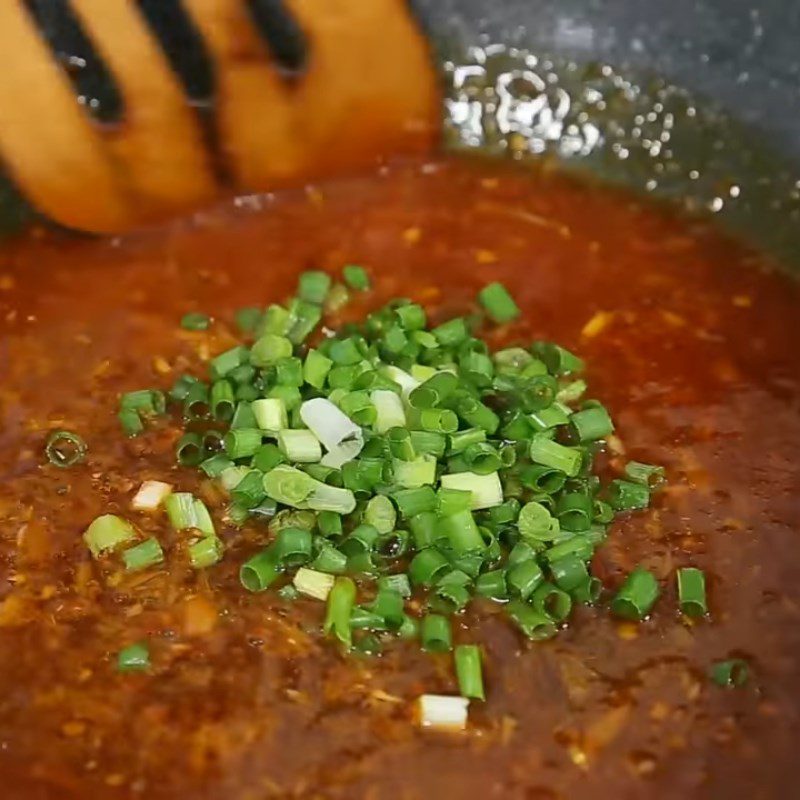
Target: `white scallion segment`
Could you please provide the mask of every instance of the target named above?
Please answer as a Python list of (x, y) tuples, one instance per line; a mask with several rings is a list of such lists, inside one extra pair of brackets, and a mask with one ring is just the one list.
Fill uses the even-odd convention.
[(240, 466), (233, 466), (225, 469), (219, 474), (219, 481), (224, 489), (229, 492), (233, 490), (250, 470), (250, 467)]
[(356, 505), (356, 498), (351, 490), (327, 485), (315, 480), (313, 490), (308, 497), (305, 504), (308, 508), (317, 511), (332, 511), (342, 514), (348, 514), (354, 512)]
[(149, 480), (143, 482), (136, 494), (131, 501), (131, 506), (134, 510), (141, 511), (150, 511), (158, 509), (166, 497), (173, 492), (170, 484), (159, 481)]
[(286, 429), (278, 432), (277, 437), (278, 445), (282, 451), (291, 462), (300, 463), (315, 463), (320, 461), (322, 457), (322, 451), (320, 442), (311, 430), (298, 430)]
[(295, 574), (292, 582), (297, 591), (305, 595), (322, 601), (326, 601), (335, 581), (335, 576), (307, 568), (301, 567)]
[(324, 455), (320, 463), (324, 466), (339, 469), (346, 463), (357, 457), (363, 447), (363, 440), (353, 440), (344, 442)]
[(413, 364), (410, 369), (411, 376), (420, 383), (423, 383), (433, 376), (437, 373), (437, 369), (427, 365), (417, 364)]
[(392, 459), (395, 483), (404, 488), (418, 488), (424, 485), (431, 485), (435, 482), (437, 461), (435, 457), (429, 454), (422, 454), (412, 461), (403, 461), (399, 459)]
[(471, 510), (477, 510), (489, 508), (503, 504), (503, 491), (498, 472), (482, 475), (471, 472), (459, 473), (442, 475), (441, 484), (442, 488), (454, 489), (472, 492)]
[(407, 399), (410, 392), (420, 385), (420, 381), (407, 372), (393, 365), (387, 365), (381, 369), (382, 374), (395, 382), (401, 387), (403, 399)]
[(452, 696), (425, 694), (419, 697), (420, 722), (423, 727), (428, 727), (449, 730), (465, 730), (470, 699), (458, 696)]
[(251, 408), (255, 417), (258, 427), (262, 430), (275, 433), (288, 428), (288, 416), (286, 406), (284, 400), (280, 398), (263, 398), (254, 400), (251, 404)]
[(328, 452), (322, 461), (323, 465), (338, 468), (358, 455), (363, 447), (363, 430), (341, 411), (331, 400), (324, 398), (314, 398), (303, 403), (300, 408), (300, 416), (303, 422), (322, 444)]
[(389, 390), (379, 389), (371, 392), (370, 399), (376, 409), (377, 417), (374, 427), (377, 433), (384, 433), (393, 427), (406, 427), (406, 416), (400, 396)]

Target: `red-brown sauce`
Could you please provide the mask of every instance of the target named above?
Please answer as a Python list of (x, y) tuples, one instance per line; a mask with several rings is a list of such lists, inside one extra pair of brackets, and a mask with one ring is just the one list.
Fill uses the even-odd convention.
[[(635, 200), (558, 177), (453, 163), (399, 165), (383, 173), (208, 213), (192, 224), (116, 242), (82, 241), (51, 234), (4, 249), (0, 261), (0, 775), (4, 797), (15, 798), (423, 798), (770, 798), (791, 796), (795, 784), (800, 660), (800, 361), (797, 350), (798, 286), (703, 225), (681, 221)], [(172, 381), (231, 344), (233, 310), (286, 297), (304, 267), (338, 270), (344, 263), (364, 263), (373, 273), (375, 290), (347, 312), (354, 315), (400, 294), (445, 313), (462, 311), (490, 278), (505, 282), (524, 311), (522, 320), (495, 336), (496, 342), (548, 337), (586, 357), (592, 391), (614, 414), (627, 457), (666, 465), (670, 482), (649, 511), (618, 523), (595, 559), (595, 570), (611, 589), (640, 561), (663, 581), (664, 593), (650, 620), (639, 625), (615, 621), (606, 610), (581, 608), (555, 640), (528, 644), (494, 608), (475, 603), (456, 625), (456, 636), (485, 642), (488, 700), (472, 706), (468, 731), (457, 737), (418, 730), (411, 703), (420, 692), (456, 692), (450, 657), (421, 654), (416, 644), (398, 645), (377, 660), (343, 656), (319, 636), (321, 608), (314, 600), (283, 602), (272, 592), (249, 596), (237, 582), (238, 564), (253, 552), (258, 532), (222, 530), (228, 546), (223, 565), (199, 575), (172, 559), (169, 570), (123, 578), (92, 562), (79, 535), (98, 513), (118, 512), (171, 545), (165, 520), (129, 511), (130, 498), (143, 479), (158, 478), (207, 495), (194, 472), (174, 466), (175, 428), (158, 424), (137, 440), (124, 440), (115, 416), (119, 392)], [(676, 612), (674, 569), (689, 564), (707, 570), (712, 618), (691, 624)], [(45, 463), (42, 442), (58, 426), (81, 432), (90, 446), (86, 463), (65, 472)], [(749, 659), (753, 677), (743, 689), (720, 690), (706, 678), (710, 663), (734, 655)], [(118, 649), (144, 637), (150, 640), (153, 668), (149, 674), (117, 674)], [(179, 318), (197, 309), (219, 318), (209, 334), (181, 331)]]

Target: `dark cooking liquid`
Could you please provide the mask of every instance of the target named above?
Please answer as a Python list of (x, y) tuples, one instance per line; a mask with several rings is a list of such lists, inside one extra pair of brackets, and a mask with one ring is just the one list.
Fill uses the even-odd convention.
[[(392, 168), (389, 172), (208, 214), (195, 224), (115, 243), (32, 238), (1, 256), (0, 271), (0, 778), (3, 798), (409, 798), (774, 798), (791, 796), (796, 780), (800, 638), (800, 360), (797, 353), (798, 287), (701, 225), (684, 223), (633, 200), (554, 177), (449, 163)], [(115, 417), (118, 392), (171, 382), (234, 342), (228, 327), (236, 307), (281, 300), (293, 290), (298, 271), (311, 266), (334, 270), (351, 261), (371, 268), (376, 290), (347, 310), (353, 316), (396, 295), (406, 295), (444, 313), (460, 312), (490, 278), (506, 282), (525, 313), (508, 340), (554, 339), (587, 358), (591, 393), (609, 406), (628, 457), (666, 465), (670, 483), (649, 511), (617, 524), (593, 567), (611, 589), (640, 561), (663, 580), (664, 592), (650, 620), (640, 625), (615, 622), (605, 609), (580, 608), (560, 636), (543, 644), (523, 641), (495, 606), (474, 605), (455, 625), (486, 645), (488, 702), (471, 706), (469, 730), (461, 737), (419, 731), (411, 717), (412, 700), (422, 692), (455, 693), (450, 656), (425, 656), (415, 644), (397, 644), (379, 659), (344, 657), (318, 635), (322, 609), (317, 601), (282, 602), (274, 593), (248, 595), (237, 582), (237, 567), (261, 537), (255, 528), (221, 531), (229, 547), (223, 565), (198, 575), (168, 556), (169, 570), (124, 578), (91, 562), (79, 535), (96, 514), (117, 511), (171, 545), (165, 519), (129, 511), (130, 497), (144, 478), (163, 479), (211, 499), (194, 472), (173, 467), (176, 429), (161, 423), (136, 440), (124, 440)], [(709, 576), (712, 619), (691, 624), (676, 613), (675, 568), (701, 566)], [(61, 426), (80, 432), (90, 444), (87, 464), (64, 472), (43, 462), (45, 432)], [(735, 655), (751, 661), (752, 680), (738, 691), (716, 688), (705, 675), (711, 662)], [(114, 668), (117, 650), (144, 637), (151, 642), (153, 673), (119, 675)], [(180, 331), (180, 316), (201, 309), (219, 317), (210, 334)]]

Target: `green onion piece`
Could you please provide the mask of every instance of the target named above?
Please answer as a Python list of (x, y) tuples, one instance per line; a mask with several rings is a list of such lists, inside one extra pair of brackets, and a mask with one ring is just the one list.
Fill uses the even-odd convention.
[(481, 551), (486, 547), (477, 525), (470, 510), (463, 510), (442, 518), (439, 522), (439, 528), (447, 537), (450, 546), (456, 555), (462, 555), (469, 552)]
[(300, 275), (297, 295), (303, 300), (320, 305), (324, 303), (332, 282), (330, 276), (326, 273), (319, 271), (307, 271)]
[(356, 505), (355, 496), (351, 490), (324, 484), (318, 481), (314, 481), (312, 491), (308, 497), (306, 503), (312, 510), (333, 512), (340, 514), (348, 514), (354, 512)]
[(186, 420), (191, 421), (205, 419), (210, 414), (209, 395), (209, 388), (204, 382), (197, 382), (190, 387), (183, 403), (183, 412)]
[(341, 514), (330, 511), (321, 511), (317, 516), (317, 521), (318, 529), (321, 535), (328, 538), (337, 537), (341, 535), (343, 530), (342, 519)]
[(340, 545), (341, 549), (346, 555), (351, 556), (361, 553), (372, 551), (380, 535), (378, 531), (371, 525), (367, 524), (363, 524), (356, 527), (344, 541)]
[(374, 426), (375, 432), (382, 434), (395, 427), (406, 427), (406, 417), (401, 398), (391, 390), (379, 389), (371, 392), (370, 397), (372, 403), (375, 408), (377, 416)]
[(702, 617), (708, 613), (706, 594), (705, 577), (703, 571), (695, 568), (682, 568), (677, 571), (677, 582), (680, 610), (686, 615), (692, 617)]
[(331, 340), (327, 353), (330, 358), (336, 365), (345, 366), (350, 366), (358, 364), (364, 358), (355, 337), (341, 339), (335, 339)]
[(411, 440), (411, 434), (408, 429), (401, 427), (393, 427), (387, 431), (386, 436), (390, 453), (395, 458), (406, 461), (413, 461), (417, 454)]
[(293, 584), (300, 594), (322, 601), (326, 600), (335, 580), (334, 576), (330, 574), (305, 567), (301, 567), (295, 574), (293, 578)]
[(196, 498), (191, 493), (173, 492), (164, 501), (164, 506), (171, 524), (176, 531), (188, 529), (195, 529), (207, 536), (213, 536), (215, 532), (213, 522), (206, 507), (202, 501)]
[(252, 429), (257, 428), (257, 422), (251, 406), (251, 402), (240, 401), (238, 402), (232, 419), (230, 425), (230, 429), (234, 430), (243, 428), (248, 429)]
[(203, 461), (205, 454), (202, 437), (198, 434), (189, 432), (183, 435), (178, 441), (176, 445), (176, 457), (179, 464), (186, 466), (197, 466)]
[(139, 415), (135, 410), (129, 409), (121, 409), (118, 413), (118, 419), (123, 430), (128, 437), (135, 437), (144, 431), (144, 425)]
[(457, 376), (449, 372), (438, 372), (411, 391), (409, 395), (409, 404), (414, 408), (421, 410), (438, 406), (458, 389), (459, 381)]
[(593, 506), (592, 523), (604, 525), (613, 521), (615, 515), (614, 510), (610, 504), (596, 498), (593, 502)]
[(264, 476), (264, 488), (268, 496), (284, 505), (297, 507), (306, 501), (314, 488), (315, 481), (311, 476), (295, 468), (280, 464)]
[(211, 413), (214, 418), (223, 422), (228, 422), (232, 418), (235, 408), (234, 392), (232, 386), (229, 381), (224, 378), (215, 382), (211, 387), (210, 400)]
[(241, 346), (237, 346), (220, 354), (211, 360), (209, 364), (209, 370), (214, 380), (220, 379), (226, 377), (231, 371), (240, 366), (249, 363), (250, 357), (250, 352), (248, 348)]
[(206, 568), (212, 566), (221, 560), (224, 550), (223, 542), (216, 535), (209, 535), (200, 539), (189, 547), (189, 552), (190, 562), (193, 568), (198, 569)]
[(410, 432), (411, 443), (415, 451), (420, 454), (429, 454), (438, 457), (442, 457), (446, 451), (447, 441), (445, 435), (436, 432), (428, 431), (419, 431), (415, 430)]
[(710, 671), (711, 679), (719, 686), (726, 688), (736, 688), (740, 687), (746, 683), (749, 677), (749, 664), (743, 659), (736, 658), (728, 660), (717, 662), (713, 665)]
[(447, 517), (457, 513), (467, 511), (471, 508), (472, 498), (472, 492), (463, 490), (446, 488), (442, 487), (437, 494), (437, 504), (438, 512), (442, 517)]
[(136, 538), (136, 533), (132, 525), (124, 519), (115, 515), (108, 514), (99, 516), (91, 523), (83, 534), (83, 538), (93, 557), (97, 558), (104, 553), (115, 549), (121, 545)]
[(258, 336), (265, 334), (270, 334), (284, 336), (289, 330), (292, 324), (290, 312), (282, 306), (275, 304), (271, 304), (266, 310), (255, 331)]
[(461, 472), (461, 473), (441, 475), (441, 484), (443, 488), (472, 492), (472, 500), (471, 509), (476, 510), (489, 508), (502, 504), (503, 500), (503, 491), (498, 472), (485, 475), (478, 475), (472, 472)]
[(225, 451), (228, 456), (234, 460), (241, 458), (248, 458), (253, 456), (262, 444), (262, 431), (257, 428), (236, 428), (228, 431), (223, 440)]
[(65, 430), (55, 430), (49, 434), (45, 447), (45, 453), (49, 462), (58, 468), (68, 468), (84, 461), (88, 448), (82, 437), (75, 433)]
[(576, 476), (580, 470), (581, 462), (581, 451), (557, 443), (541, 434), (537, 434), (532, 437), (530, 448), (530, 458), (535, 463), (558, 470), (571, 477)]
[(277, 437), (278, 445), (289, 461), (300, 463), (307, 463), (318, 462), (322, 457), (322, 451), (320, 442), (310, 430), (297, 430), (285, 429), (278, 432)]
[(485, 700), (485, 695), (483, 682), (481, 656), (480, 648), (474, 644), (458, 645), (454, 651), (454, 662), (459, 685), (459, 691), (463, 697)]
[(580, 492), (565, 492), (557, 498), (555, 512), (562, 530), (572, 532), (584, 532), (590, 528), (594, 512), (594, 505), (590, 497)]
[(611, 604), (611, 609), (614, 614), (620, 617), (631, 620), (642, 620), (649, 614), (660, 593), (657, 581), (653, 575), (643, 568), (637, 567), (627, 577)]
[(186, 314), (181, 318), (180, 325), (182, 329), (193, 331), (204, 331), (208, 329), (211, 323), (211, 318), (205, 314), (197, 312), (191, 312)]
[(625, 467), (625, 474), (627, 479), (634, 483), (642, 484), (652, 490), (657, 488), (665, 482), (665, 471), (663, 467), (643, 463), (634, 461), (629, 461)]
[(394, 459), (392, 463), (395, 483), (399, 486), (405, 488), (417, 488), (434, 483), (436, 476), (436, 470), (437, 462), (435, 457), (428, 455), (420, 455), (412, 461), (405, 461)]
[(435, 584), (450, 568), (450, 564), (447, 558), (435, 547), (428, 547), (416, 553), (409, 566), (410, 579), (414, 585), (429, 587)]
[(607, 438), (614, 430), (614, 425), (606, 409), (601, 405), (593, 405), (571, 415), (569, 419), (570, 426), (577, 441), (585, 443)]
[(525, 504), (520, 510), (517, 522), (520, 535), (525, 539), (540, 541), (551, 541), (559, 532), (558, 522), (551, 515), (547, 508), (538, 502), (533, 501)]
[(133, 547), (126, 550), (122, 553), (126, 571), (130, 572), (148, 568), (164, 562), (164, 553), (157, 539), (150, 537), (141, 543)]
[(470, 428), (470, 429), (458, 431), (453, 433), (448, 437), (449, 444), (448, 453), (453, 454), (462, 453), (472, 446), (486, 441), (486, 431), (481, 428)]
[(117, 670), (121, 672), (147, 671), (151, 666), (149, 649), (146, 642), (137, 642), (125, 648), (118, 653), (117, 660)]
[(324, 304), (324, 309), (327, 314), (337, 314), (350, 301), (350, 294), (346, 286), (341, 283), (335, 283), (329, 291)]
[(531, 559), (519, 563), (510, 568), (505, 576), (509, 594), (527, 601), (544, 581), (544, 576), (541, 569), (536, 561)]
[(133, 410), (144, 416), (151, 416), (164, 414), (166, 401), (162, 392), (157, 390), (147, 389), (125, 393), (121, 396), (120, 403), (120, 408)]
[(558, 391), (555, 398), (557, 402), (564, 404), (575, 403), (581, 398), (588, 388), (586, 382), (582, 379), (578, 379), (570, 382), (562, 386)]
[(558, 376), (581, 372), (584, 370), (584, 364), (582, 360), (567, 350), (553, 343), (547, 342), (537, 342), (532, 347), (533, 353), (546, 364), (548, 371), (552, 374)]
[(291, 341), (286, 337), (268, 333), (262, 336), (254, 342), (250, 352), (250, 358), (253, 365), (257, 367), (267, 367), (274, 364), (280, 359), (288, 357), (292, 355), (293, 346)]
[(589, 575), (585, 562), (575, 555), (568, 555), (551, 562), (549, 566), (553, 580), (558, 587), (564, 591), (571, 593), (575, 591), (578, 587), (585, 585), (589, 580)]
[(459, 317), (450, 320), (434, 328), (431, 332), (436, 338), (440, 345), (444, 347), (454, 347), (458, 345), (470, 335), (464, 318)]
[(541, 584), (536, 588), (531, 597), (531, 603), (535, 610), (544, 615), (556, 623), (561, 622), (568, 617), (572, 606), (572, 600), (568, 594), (552, 584), (546, 582)]
[(488, 509), (483, 513), (483, 517), (485, 524), (491, 527), (498, 527), (517, 522), (520, 515), (520, 504), (518, 500), (511, 498), (500, 505)]
[(506, 612), (512, 620), (529, 639), (537, 641), (551, 638), (557, 634), (557, 627), (550, 618), (536, 609), (531, 605), (521, 600), (513, 600), (506, 607)]
[(402, 573), (387, 575), (379, 578), (377, 584), (379, 590), (385, 589), (394, 591), (404, 598), (409, 598), (411, 595), (411, 588), (409, 579), (407, 574)]
[(542, 432), (568, 423), (570, 419), (570, 410), (559, 403), (555, 403), (542, 409), (531, 412), (528, 416), (528, 420), (536, 432)]
[(279, 465), (285, 463), (285, 457), (277, 445), (271, 443), (267, 443), (262, 445), (254, 452), (251, 462), (253, 468), (265, 473), (270, 471)]
[(500, 456), (494, 446), (485, 442), (471, 444), (463, 453), (463, 458), (469, 470), (477, 474), (484, 475), (496, 472), (503, 466)]
[[(282, 400), (286, 406), (287, 411), (291, 412), (300, 407), (302, 400), (301, 394), (297, 386), (291, 386), (275, 385), (267, 391), (267, 398), (277, 398)], [(299, 423), (294, 422), (295, 425)]]
[(459, 417), (472, 427), (476, 427), (484, 429), (489, 435), (493, 435), (497, 430), (500, 424), (500, 420), (496, 413), (490, 408), (475, 398), (470, 396), (464, 396), (459, 399), (455, 409)]
[(608, 494), (609, 503), (618, 511), (642, 510), (648, 507), (650, 499), (650, 491), (648, 487), (638, 483), (618, 479), (612, 481), (609, 487)]
[(199, 466), (202, 471), (210, 478), (218, 478), (226, 470), (236, 465), (226, 456), (222, 454), (217, 454), (202, 461)]
[(545, 550), (542, 554), (542, 558), (550, 564), (568, 555), (573, 555), (587, 562), (592, 557), (594, 550), (594, 542), (585, 534), (571, 536), (560, 541)]
[(289, 602), (296, 601), (301, 596), (300, 593), (293, 584), (286, 584), (278, 590), (277, 595), (283, 600)]
[(366, 271), (363, 267), (355, 265), (347, 265), (343, 267), (342, 274), (344, 281), (349, 287), (358, 291), (367, 291), (370, 287), (370, 280)]
[(288, 428), (288, 418), (286, 405), (283, 399), (279, 398), (261, 398), (253, 401), (250, 406), (259, 429), (275, 433), (281, 430)]
[(431, 511), (422, 511), (409, 519), (408, 523), (412, 533), (416, 550), (422, 550), (433, 545), (437, 534), (437, 526), (438, 518), (435, 512)]
[(371, 610), (376, 614), (382, 618), (388, 630), (397, 631), (401, 626), (405, 617), (403, 596), (398, 592), (389, 588), (381, 588), (371, 606)]
[(446, 617), (438, 614), (428, 614), (421, 620), (420, 635), (422, 647), (426, 652), (445, 652), (452, 649), (452, 634), (450, 624)]
[(313, 545), (313, 538), (310, 531), (302, 528), (286, 527), (279, 531), (273, 544), (278, 561), (285, 568), (294, 567), (304, 564), (311, 560)]
[(478, 299), (489, 317), (495, 322), (501, 324), (509, 322), (517, 318), (521, 311), (505, 287), (499, 281), (490, 284), (480, 291)]
[(296, 298), (291, 301), (289, 308), (291, 323), (287, 335), (293, 344), (299, 345), (308, 337), (322, 319), (322, 311), (321, 306)]
[(178, 402), (182, 402), (186, 397), (189, 391), (194, 384), (199, 382), (198, 379), (190, 375), (181, 375), (175, 382), (169, 393), (170, 398)]
[(531, 560), (535, 560), (537, 554), (537, 550), (525, 541), (518, 541), (512, 548), (508, 554), (507, 563), (508, 569), (518, 564)]
[(402, 489), (393, 492), (392, 497), (403, 518), (409, 519), (418, 515), (424, 512), (434, 511), (437, 507), (437, 498), (436, 494), (431, 486), (426, 485), (414, 488)]
[(382, 617), (370, 609), (365, 608), (361, 606), (355, 606), (350, 615), (349, 625), (352, 630), (363, 630), (382, 631), (386, 630), (386, 625)]
[(352, 643), (352, 636), (350, 623), (351, 613), (355, 604), (356, 590), (355, 583), (349, 577), (337, 577), (328, 596), (326, 615), (323, 628), (326, 635), (332, 634), (349, 649)]
[(303, 367), (303, 377), (305, 382), (314, 387), (321, 390), (329, 372), (334, 363), (330, 359), (319, 351), (312, 348), (308, 352), (305, 359)]
[(381, 495), (376, 495), (368, 502), (364, 512), (364, 522), (373, 526), (381, 533), (390, 533), (394, 528), (396, 523), (397, 513), (393, 504), (388, 497)]
[(316, 556), (311, 563), (312, 568), (321, 572), (333, 574), (340, 574), (346, 571), (347, 565), (347, 556), (336, 548), (326, 542), (320, 546)]
[(506, 571), (502, 569), (497, 569), (480, 574), (475, 583), (475, 590), (477, 594), (499, 601), (507, 599), (509, 595), (506, 579)]
[(235, 324), (242, 333), (247, 334), (252, 333), (258, 325), (262, 317), (262, 312), (260, 308), (256, 307), (245, 307), (236, 311), (234, 317)]
[(266, 495), (263, 484), (263, 474), (258, 470), (254, 469), (247, 472), (231, 491), (231, 496), (233, 500), (239, 507), (247, 509), (252, 508), (260, 504), (264, 499)]
[(252, 557), (241, 566), (239, 576), (241, 584), (248, 592), (260, 592), (266, 590), (277, 578), (279, 574), (279, 560), (275, 547), (271, 546)]
[(594, 605), (600, 597), (603, 587), (601, 581), (595, 577), (589, 576), (585, 582), (575, 587), (570, 593), (574, 601), (590, 605)]

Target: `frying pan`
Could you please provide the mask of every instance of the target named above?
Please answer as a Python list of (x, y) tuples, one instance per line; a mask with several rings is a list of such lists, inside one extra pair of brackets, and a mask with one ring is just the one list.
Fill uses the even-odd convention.
[[(411, 0), (413, 10), (432, 43), (445, 88), (444, 148), (515, 159), (552, 158), (565, 166), (681, 205), (692, 212), (715, 214), (722, 223), (774, 251), (784, 263), (800, 267), (800, 35), (800, 6), (769, 0), (754, 4), (736, 0), (495, 0)], [(46, 34), (58, 38), (67, 57), (82, 44), (70, 39), (62, 2), (31, 0)], [(14, 230), (32, 214), (7, 181), (0, 179), (0, 231)], [(211, 85), (203, 63), (186, 59), (188, 75), (201, 104)], [(113, 96), (100, 78), (88, 84), (103, 109), (113, 113)], [(167, 6), (143, 0), (155, 20), (168, 27)], [(171, 47), (188, 50), (191, 43), (176, 39)]]

